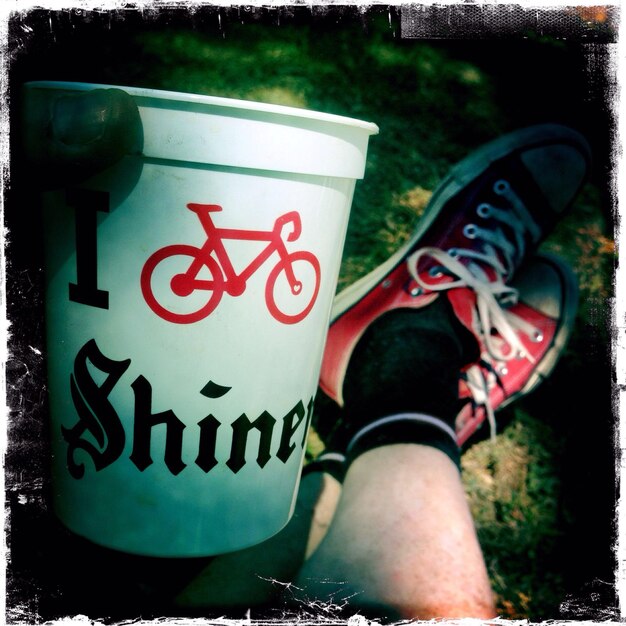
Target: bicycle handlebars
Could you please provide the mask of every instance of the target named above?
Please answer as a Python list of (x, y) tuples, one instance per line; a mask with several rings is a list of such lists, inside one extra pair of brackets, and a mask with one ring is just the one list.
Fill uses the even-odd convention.
[(302, 230), (300, 215), (296, 211), (292, 211), (278, 217), (275, 222), (274, 232), (280, 232), (290, 221), (293, 225), (293, 230), (287, 237), (287, 242), (292, 242), (298, 239)]

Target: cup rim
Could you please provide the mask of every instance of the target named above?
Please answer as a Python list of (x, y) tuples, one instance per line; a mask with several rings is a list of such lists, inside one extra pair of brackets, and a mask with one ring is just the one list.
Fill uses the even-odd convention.
[(31, 81), (24, 84), (25, 88), (52, 89), (74, 91), (88, 91), (96, 89), (120, 89), (137, 98), (145, 98), (176, 102), (184, 102), (196, 105), (205, 105), (301, 118), (318, 121), (339, 124), (364, 130), (373, 135), (378, 134), (380, 128), (374, 123), (365, 121), (350, 117), (327, 113), (308, 109), (241, 99), (156, 89), (105, 84), (62, 81)]

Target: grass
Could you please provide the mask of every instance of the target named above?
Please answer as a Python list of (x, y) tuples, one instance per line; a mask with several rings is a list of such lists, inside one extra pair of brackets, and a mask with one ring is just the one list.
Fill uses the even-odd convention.
[[(509, 411), (502, 422), (511, 422), (494, 441), (477, 442), (463, 457), (464, 479), (502, 616), (536, 619), (568, 617), (563, 602), (572, 594), (583, 603), (594, 580), (610, 581), (613, 565), (611, 547), (614, 481), (610, 371), (610, 303), (615, 252), (607, 177), (610, 165), (611, 119), (604, 82), (596, 76), (591, 82), (584, 49), (575, 43), (530, 35), (526, 40), (472, 41), (453, 42), (400, 39), (397, 19), (390, 20), (387, 9), (333, 13), (331, 9), (313, 19), (285, 10), (282, 20), (257, 18), (253, 13), (235, 9), (192, 13), (183, 19), (174, 12), (104, 15), (54, 15), (54, 42), (44, 19), (33, 19), (34, 34), (27, 57), (16, 55), (15, 71), (27, 77), (125, 84), (257, 100), (342, 114), (378, 123), (381, 134), (371, 140), (365, 179), (357, 185), (340, 278), (342, 288), (384, 261), (411, 233), (437, 183), (451, 165), (480, 144), (514, 128), (545, 121), (568, 123), (582, 130), (592, 142), (597, 164), (594, 176), (569, 215), (543, 247), (570, 261), (580, 281), (581, 303), (573, 340), (554, 376), (535, 395)], [(318, 407), (318, 419), (324, 420), (325, 402)], [(310, 446), (319, 450), (318, 438)]]
[(515, 422), (493, 442), (489, 441), (473, 447), (463, 458), (464, 479), (472, 512), (477, 523), (479, 537), (484, 548), (492, 582), (501, 614), (508, 618), (520, 618), (538, 616), (543, 607), (555, 601), (554, 592), (563, 585), (563, 574), (550, 563), (554, 556), (561, 531), (558, 506), (560, 483), (557, 461), (559, 447), (549, 443), (554, 441), (554, 431), (523, 411), (518, 411)]

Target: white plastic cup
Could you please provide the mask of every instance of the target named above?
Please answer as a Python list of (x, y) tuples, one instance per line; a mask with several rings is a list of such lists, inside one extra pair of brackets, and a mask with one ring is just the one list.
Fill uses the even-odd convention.
[[(48, 376), (52, 431), (54, 508), (62, 522), (74, 532), (98, 544), (131, 553), (165, 557), (185, 557), (225, 553), (262, 542), (284, 528), (293, 511), (355, 181), (363, 177), (369, 136), (379, 131), (374, 124), (306, 110), (204, 96), (121, 87), (136, 99), (144, 129), (143, 155), (129, 158), (77, 187), (49, 193), (45, 199)], [(56, 96), (94, 89), (102, 85), (45, 82), (27, 84), (27, 93), (43, 89)]]

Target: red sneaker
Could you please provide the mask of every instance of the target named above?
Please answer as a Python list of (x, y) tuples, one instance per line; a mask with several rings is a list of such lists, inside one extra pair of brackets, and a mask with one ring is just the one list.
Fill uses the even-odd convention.
[[(496, 358), (484, 340), (484, 334), (476, 333), (481, 345), (481, 360), (462, 370), (459, 383), (459, 397), (466, 402), (456, 418), (457, 443), (462, 446), (475, 431), (486, 422), (490, 424), (491, 436), (495, 436), (496, 429), (494, 412), (535, 389), (552, 371), (564, 349), (574, 325), (578, 301), (578, 290), (576, 278), (570, 268), (558, 258), (547, 255), (537, 255), (520, 270), (511, 285), (518, 293), (517, 303), (501, 308), (508, 328), (518, 337), (525, 353), (506, 353), (503, 358)], [(499, 334), (490, 336), (490, 341), (511, 350), (511, 343)]]
[[(479, 361), (464, 368), (459, 376), (459, 397), (463, 405), (456, 418), (455, 430), (457, 443), (460, 448), (484, 423), (489, 423), (493, 438), (496, 429), (494, 413), (533, 390), (551, 373), (563, 351), (574, 325), (578, 299), (577, 281), (572, 271), (563, 261), (553, 256), (538, 254), (520, 269), (510, 287), (518, 293), (517, 303), (502, 307), (502, 315), (511, 333), (515, 334), (525, 349), (526, 357), (513, 352), (504, 358), (495, 358), (484, 341), (479, 340), (481, 356)], [(341, 482), (347, 469), (346, 456), (350, 441), (340, 424), (338, 429), (330, 431), (326, 439), (326, 449), (321, 456), (305, 468), (305, 473), (321, 471), (331, 474)], [(497, 333), (490, 338), (493, 343), (511, 348), (509, 342)], [(472, 301), (466, 298), (465, 305), (470, 306)]]
[[(476, 337), (488, 359), (485, 363), (509, 361), (517, 355), (532, 362), (534, 345), (525, 341), (516, 326), (511, 326), (506, 307), (517, 302), (518, 291), (510, 285), (513, 274), (560, 218), (586, 180), (590, 161), (590, 150), (584, 138), (574, 130), (554, 125), (542, 125), (514, 132), (484, 146), (455, 166), (436, 190), (413, 237), (385, 263), (335, 297), (320, 378), (320, 387), (331, 398), (343, 406), (342, 388), (348, 364), (355, 347), (370, 324), (388, 311), (399, 308), (420, 308), (426, 306), (443, 293), (447, 296), (458, 318)], [(472, 398), (476, 388), (477, 370), (472, 370)]]

